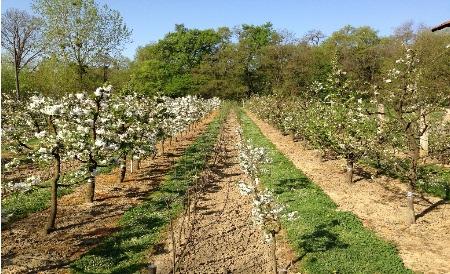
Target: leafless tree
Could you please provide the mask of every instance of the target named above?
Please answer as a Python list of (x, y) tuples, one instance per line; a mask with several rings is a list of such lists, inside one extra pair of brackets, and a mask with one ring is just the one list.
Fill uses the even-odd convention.
[(313, 44), (311, 45), (317, 46), (326, 36), (319, 30), (314, 30), (316, 29), (308, 31), (303, 37), (302, 36), (301, 42), (308, 44)]
[(14, 65), (15, 73), (16, 97), (20, 99), (20, 90), (19, 77), (20, 71), (38, 57), (43, 51), (43, 47), (41, 43), (42, 39), (42, 25), (40, 19), (22, 10), (14, 9), (8, 9), (2, 16), (1, 39), (1, 47), (5, 50), (12, 56), (12, 61)]

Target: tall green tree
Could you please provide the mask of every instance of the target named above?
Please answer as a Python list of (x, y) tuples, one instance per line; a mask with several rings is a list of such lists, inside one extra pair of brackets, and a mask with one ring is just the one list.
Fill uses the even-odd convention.
[(323, 46), (327, 48), (330, 55), (337, 54), (339, 62), (345, 71), (349, 73), (349, 77), (361, 86), (365, 86), (367, 84), (374, 84), (380, 80), (380, 72), (382, 57), (379, 53), (379, 47), (380, 39), (376, 31), (367, 26), (359, 27), (355, 27), (348, 25), (335, 32), (325, 40)]
[(225, 42), (224, 36), (226, 33), (223, 29), (221, 33), (212, 29), (203, 30), (193, 29), (189, 29), (182, 25), (175, 25), (175, 31), (167, 34), (164, 38), (153, 44), (148, 45), (138, 50), (136, 61), (134, 65), (133, 82), (134, 86), (139, 90), (149, 93), (162, 93), (171, 96), (180, 96), (195, 92), (197, 87), (192, 75), (192, 70), (198, 67), (203, 60), (208, 56), (217, 53), (220, 47), (220, 44)]
[(243, 70), (241, 73), (241, 79), (247, 88), (246, 95), (248, 97), (252, 94), (259, 94), (268, 91), (268, 88), (266, 76), (261, 69), (261, 61), (263, 54), (263, 49), (268, 46), (277, 44), (280, 40), (278, 33), (274, 30), (272, 24), (269, 22), (259, 26), (245, 24), (238, 28), (236, 30), (238, 41), (238, 54), (240, 61), (243, 65)]
[(237, 99), (244, 97), (246, 89), (241, 80), (239, 72), (243, 71), (242, 66), (237, 57), (237, 45), (229, 43), (222, 46), (220, 50), (215, 54), (207, 56), (203, 62), (199, 66), (199, 67), (193, 70), (193, 76), (198, 87), (198, 94), (204, 97), (216, 96), (224, 98)]
[(72, 1), (60, 0), (35, 0), (33, 6), (36, 11), (44, 19), (44, 30), (45, 38), (48, 42), (50, 52), (62, 56), (67, 62), (76, 64), (79, 83), (81, 88), (85, 88), (84, 77), (89, 66), (101, 66), (105, 68), (109, 67), (110, 61), (122, 51), (124, 44), (128, 42), (132, 33), (125, 24), (119, 12), (111, 9), (106, 5), (101, 7), (93, 0), (76, 0)]

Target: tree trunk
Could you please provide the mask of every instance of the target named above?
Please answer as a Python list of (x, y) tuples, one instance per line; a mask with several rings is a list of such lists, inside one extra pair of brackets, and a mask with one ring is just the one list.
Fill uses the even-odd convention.
[(119, 174), (118, 183), (123, 183), (125, 177), (126, 171), (126, 157), (127, 159), (126, 155), (122, 157), (120, 161), (121, 165), (120, 163), (120, 167)]
[(354, 163), (353, 159), (347, 159), (347, 182), (351, 184), (353, 181), (354, 167)]
[[(53, 178), (51, 184), (51, 198), (50, 213), (47, 224), (45, 228), (45, 233), (48, 234), (55, 230), (55, 223), (57, 211), (57, 194), (58, 182), (60, 177), (61, 169), (61, 158), (59, 153), (60, 145), (58, 141), (55, 148), (52, 151), (52, 155), (54, 159), (54, 171)], [(47, 124), (50, 132), (55, 136), (57, 136), (57, 130), (53, 120), (52, 115), (47, 118)]]
[(82, 65), (79, 65), (78, 72), (80, 88), (83, 88), (84, 84), (83, 86), (83, 69)]
[(377, 132), (378, 134), (382, 133), (383, 130), (382, 129), (385, 122), (384, 109), (385, 111), (384, 105), (381, 103), (380, 102), (377, 106), (378, 115), (377, 116)]
[(324, 156), (324, 152), (320, 151), (319, 152), (319, 160), (320, 162), (324, 162), (325, 161)]
[(56, 153), (52, 156), (54, 156), (54, 176), (51, 183), (51, 204), (50, 213), (47, 224), (45, 229), (45, 233), (48, 234), (55, 230), (55, 223), (57, 212), (57, 196), (58, 182), (60, 177), (61, 169), (61, 159), (59, 153)]
[(134, 167), (135, 163), (132, 155), (130, 163), (130, 173), (133, 173), (134, 171), (135, 165)]
[(414, 194), (412, 190), (412, 188), (410, 185), (408, 193), (407, 194), (408, 213), (408, 221), (410, 225), (415, 223), (416, 221), (414, 205)]
[(424, 116), (423, 111), (421, 111), (421, 115), (419, 129), (422, 134), (421, 133), (420, 140), (420, 157), (424, 157), (428, 156), (429, 150), (429, 140), (428, 142), (429, 136), (429, 132), (427, 128), (427, 123), (425, 115)]
[(16, 64), (15, 73), (15, 81), (16, 95), (16, 99), (19, 100), (20, 100), (20, 92), (19, 75), (20, 72)]
[(92, 203), (94, 200), (95, 191), (95, 187), (96, 173), (95, 175), (96, 168), (95, 164), (92, 164), (91, 162), (89, 169), (90, 174), (88, 179), (87, 186), (86, 196), (85, 199), (87, 203)]
[(90, 176), (90, 179), (89, 177), (87, 185), (86, 202), (88, 203), (92, 203), (94, 201), (95, 185), (95, 176)]
[(414, 224), (416, 220), (415, 214), (414, 203), (414, 193), (417, 180), (418, 163), (420, 156), (420, 143), (417, 142), (417, 136), (415, 133), (418, 128), (413, 125), (407, 129), (408, 144), (410, 151), (411, 163), (411, 167), (409, 173), (409, 181), (407, 197), (408, 209), (408, 224)]
[[(96, 155), (92, 155), (92, 150), (89, 154), (88, 170), (90, 174), (89, 175), (89, 179), (88, 179), (86, 195), (85, 199), (87, 203), (91, 203), (94, 201), (95, 189), (95, 183), (98, 164), (95, 158)], [(96, 131), (97, 119), (98, 119), (101, 107), (100, 101), (99, 99), (95, 99), (95, 106), (96, 110), (94, 113), (92, 125), (91, 130), (91, 138), (93, 143), (95, 144), (97, 134)], [(80, 73), (80, 78), (82, 81), (82, 73)], [(82, 67), (80, 63), (80, 69), (82, 69)]]
[[(414, 224), (416, 220), (415, 214), (414, 203), (414, 196), (415, 186), (417, 179), (417, 158), (412, 160), (412, 165), (409, 185), (408, 188), (407, 198), (408, 210), (408, 220), (409, 224)], [(415, 154), (419, 155), (419, 153), (418, 149), (416, 153), (415, 151)]]
[(109, 66), (105, 65), (103, 67), (103, 81), (104, 83), (107, 82), (108, 78), (108, 67)]

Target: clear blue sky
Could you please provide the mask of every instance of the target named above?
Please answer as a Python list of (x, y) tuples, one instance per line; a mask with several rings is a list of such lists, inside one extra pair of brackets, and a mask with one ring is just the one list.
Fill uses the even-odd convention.
[[(216, 28), (222, 26), (233, 27), (244, 23), (251, 24), (261, 24), (268, 21), (272, 22), (276, 29), (285, 29), (295, 34), (298, 38), (310, 29), (319, 29), (327, 35), (347, 24), (355, 26), (368, 25), (379, 31), (379, 35), (388, 35), (392, 33), (393, 28), (407, 21), (412, 21), (417, 24), (422, 23), (429, 26), (433, 26), (450, 19), (450, 0), (334, 0), (300, 0), (296, 1), (292, 0), (240, 0), (144, 0), (97, 0), (98, 2), (107, 4), (112, 8), (120, 11), (128, 26), (133, 29), (132, 43), (127, 45), (124, 55), (132, 59), (137, 47), (157, 40), (163, 37), (165, 33), (173, 30), (175, 24), (184, 23), (187, 28)], [(2, 12), (11, 7), (25, 9), (31, 11), (31, 0), (1, 0)]]

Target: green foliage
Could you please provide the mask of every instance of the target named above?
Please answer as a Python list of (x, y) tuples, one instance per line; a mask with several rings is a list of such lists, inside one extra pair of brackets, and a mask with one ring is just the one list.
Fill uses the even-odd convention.
[[(450, 169), (434, 164), (427, 164), (418, 167), (417, 174), (417, 190), (421, 193), (427, 193), (446, 200), (450, 200)], [(377, 170), (380, 174), (384, 174), (393, 178), (399, 179), (402, 181), (408, 181), (407, 174), (405, 174), (404, 170), (411, 170), (411, 161), (407, 159), (394, 158), (380, 159), (378, 161), (373, 157), (371, 158), (365, 158), (361, 163), (377, 168)]]
[(246, 87), (246, 98), (253, 94), (260, 94), (265, 92), (269, 92), (266, 79), (267, 77), (261, 69), (262, 63), (261, 61), (264, 47), (278, 43), (277, 34), (272, 28), (272, 24), (269, 22), (259, 26), (243, 24), (241, 28), (237, 30), (237, 35), (239, 43), (238, 48), (237, 62), (243, 64), (242, 71), (238, 71), (240, 80)]
[(198, 86), (197, 94), (205, 97), (216, 96), (224, 98), (233, 98), (235, 99), (240, 98), (245, 91), (245, 87), (240, 80), (238, 72), (242, 69), (242, 64), (236, 61), (236, 56), (237, 46), (230, 43), (224, 43), (220, 50), (214, 54), (206, 56), (205, 60), (203, 60), (197, 68), (193, 70), (193, 76), (195, 81)]
[(353, 81), (348, 80), (347, 73), (338, 67), (336, 58), (332, 62), (332, 70), (328, 75), (323, 84), (319, 82), (313, 82), (307, 95), (292, 97), (273, 96), (263, 97), (255, 97), (246, 103), (254, 112), (276, 124), (285, 133), (289, 132), (302, 137), (308, 141), (316, 148), (326, 151), (330, 151), (345, 158), (352, 165), (356, 161), (370, 152), (376, 139), (377, 124), (375, 115), (369, 115), (368, 110), (374, 111), (374, 106), (372, 102), (365, 99), (366, 94), (358, 90), (354, 90)]
[(339, 211), (330, 198), (317, 186), (312, 182), (285, 157), (275, 147), (261, 132), (253, 122), (241, 111), (239, 114), (245, 138), (249, 138), (254, 145), (268, 149), (273, 161), (264, 167), (269, 171), (260, 179), (264, 185), (278, 195), (278, 202), (286, 206), (289, 211), (297, 211), (299, 217), (293, 221), (284, 220), (283, 225), (287, 232), (288, 238), (300, 259), (300, 271), (307, 273), (413, 273), (405, 268), (393, 245), (385, 242), (379, 238), (372, 232), (364, 228), (360, 220), (353, 213)]
[(5, 62), (6, 56), (2, 56), (1, 69), (1, 90), (2, 94), (10, 92), (12, 92), (15, 88), (14, 67), (9, 62)]
[[(37, 69), (30, 75), (29, 80), (31, 82), (32, 90), (47, 95), (60, 95), (69, 93), (78, 90), (79, 86), (77, 79), (77, 72), (75, 66), (61, 61), (55, 56), (49, 56), (48, 58), (42, 59)], [(93, 88), (99, 86), (103, 83), (93, 80), (92, 77), (87, 77), (86, 81), (91, 80), (85, 85)]]
[(359, 27), (355, 27), (348, 25), (333, 33), (329, 38), (327, 38), (324, 42), (323, 46), (327, 48), (329, 53), (338, 55), (338, 59), (344, 70), (347, 71), (352, 79), (358, 82), (361, 87), (367, 83), (374, 84), (381, 79), (379, 76), (380, 72), (382, 59), (379, 48), (380, 39), (376, 31), (367, 26)]
[(123, 45), (128, 42), (131, 35), (131, 31), (127, 27), (118, 11), (110, 9), (107, 5), (100, 6), (95, 0), (78, 0), (74, 1), (56, 0), (33, 0), (33, 7), (37, 13), (41, 16), (44, 22), (44, 35), (46, 42), (48, 52), (57, 56), (68, 64), (75, 64), (76, 71), (78, 78), (79, 89), (90, 87), (86, 82), (86, 75), (90, 76), (89, 70), (95, 67), (110, 67), (113, 61), (120, 57), (120, 53), (123, 49)]
[(208, 55), (214, 54), (218, 49), (223, 40), (223, 29), (221, 32), (210, 29), (204, 30), (192, 29), (188, 29), (182, 25), (176, 25), (175, 32), (168, 33), (165, 37), (154, 44), (151, 44), (139, 49), (137, 53), (136, 61), (133, 67), (133, 85), (137, 90), (147, 93), (158, 93), (170, 96), (181, 96), (194, 93), (197, 87), (192, 75), (192, 69), (197, 68), (203, 59)]
[(446, 200), (450, 200), (450, 169), (441, 167), (437, 165), (430, 164), (423, 166), (419, 167), (418, 174), (418, 188), (422, 191), (433, 194)]
[(172, 218), (181, 212), (184, 206), (183, 201), (186, 190), (193, 181), (193, 177), (205, 167), (207, 157), (210, 153), (216, 140), (221, 126), (227, 113), (227, 107), (221, 111), (221, 115), (208, 125), (207, 129), (183, 154), (161, 184), (158, 190), (151, 193), (143, 203), (127, 211), (120, 220), (120, 230), (107, 238), (99, 245), (85, 254), (70, 266), (75, 273), (135, 273), (147, 266), (146, 255), (151, 247), (159, 242), (164, 229)]

